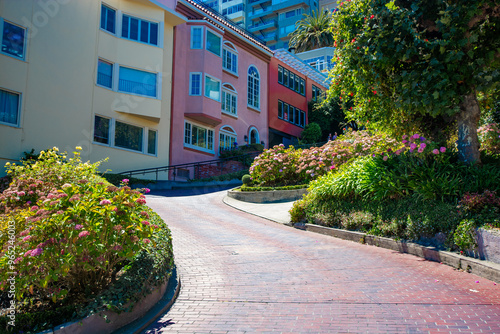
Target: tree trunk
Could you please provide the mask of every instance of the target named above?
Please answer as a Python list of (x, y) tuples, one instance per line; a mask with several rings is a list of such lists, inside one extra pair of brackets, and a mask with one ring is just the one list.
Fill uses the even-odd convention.
[(460, 160), (467, 164), (481, 163), (479, 149), (480, 145), (477, 133), (477, 128), (480, 116), (480, 110), (475, 91), (463, 97), (465, 98), (460, 105), (460, 114), (457, 115), (458, 127), (458, 134), (457, 147)]

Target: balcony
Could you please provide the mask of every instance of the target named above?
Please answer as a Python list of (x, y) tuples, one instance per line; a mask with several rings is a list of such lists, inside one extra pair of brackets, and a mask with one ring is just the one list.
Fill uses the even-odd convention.
[(277, 26), (277, 20), (273, 20), (275, 19), (271, 20), (266, 20), (257, 22), (254, 24), (248, 27), (248, 30), (251, 32), (262, 31), (271, 28), (276, 28)]
[(248, 14), (248, 18), (252, 20), (268, 15), (273, 13), (272, 8), (272, 6), (269, 6), (265, 8), (260, 8), (256, 10), (255, 10), (251, 13)]
[(265, 3), (269, 3), (268, 5), (270, 6), (271, 5), (271, 1), (269, 0), (249, 0), (248, 3), (249, 5), (253, 7), (258, 6)]
[(264, 34), (260, 37), (266, 42), (273, 41), (277, 40), (277, 34), (275, 33), (267, 33), (269, 34)]

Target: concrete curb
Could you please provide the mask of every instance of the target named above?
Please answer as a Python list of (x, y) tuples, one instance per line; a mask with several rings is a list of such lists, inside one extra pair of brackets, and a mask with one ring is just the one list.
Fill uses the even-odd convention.
[[(111, 333), (116, 334), (135, 333), (139, 333), (153, 322), (170, 307), (171, 307), (178, 295), (180, 288), (180, 280), (178, 276), (176, 267), (174, 267), (172, 274), (168, 281), (156, 289), (137, 303), (132, 311), (119, 314), (107, 311), (98, 314), (94, 314), (90, 316), (80, 320), (63, 324), (56, 327), (52, 330), (47, 330), (37, 334), (107, 334)], [(102, 316), (104, 313), (111, 320), (108, 324)]]
[(236, 191), (232, 189), (227, 192), (227, 196), (235, 199), (241, 201), (253, 203), (260, 203), (264, 204), (271, 203), (279, 203), (286, 202), (295, 201), (302, 198), (307, 192), (307, 188), (300, 188), (302, 189), (283, 190), (261, 191)]
[(500, 265), (489, 261), (480, 260), (445, 251), (441, 251), (431, 247), (426, 247), (413, 243), (398, 241), (389, 238), (372, 236), (361, 232), (350, 231), (338, 229), (312, 224), (294, 224), (294, 227), (304, 229), (308, 231), (369, 245), (380, 247), (417, 256), (428, 260), (442, 263), (448, 265), (457, 269), (461, 269), (481, 277), (500, 283)]

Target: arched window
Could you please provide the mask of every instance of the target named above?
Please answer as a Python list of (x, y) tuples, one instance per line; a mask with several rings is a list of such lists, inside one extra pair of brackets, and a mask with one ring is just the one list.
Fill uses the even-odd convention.
[(248, 106), (258, 109), (260, 108), (260, 77), (258, 71), (255, 66), (254, 67), (253, 65), (249, 67), (248, 72)]
[(236, 147), (237, 143), (237, 135), (234, 129), (230, 126), (226, 125), (226, 126), (221, 127), (219, 133), (219, 153), (225, 150), (229, 150)]
[(238, 75), (238, 53), (235, 47), (231, 42), (225, 41), (223, 44), (223, 68), (228, 71), (236, 75)]
[(249, 144), (261, 143), (260, 142), (259, 133), (257, 129), (255, 127), (251, 127), (249, 130)]
[(229, 114), (233, 116), (237, 116), (237, 93), (233, 86), (232, 85), (228, 83), (224, 83), (222, 86), (222, 93), (221, 108), (223, 113)]

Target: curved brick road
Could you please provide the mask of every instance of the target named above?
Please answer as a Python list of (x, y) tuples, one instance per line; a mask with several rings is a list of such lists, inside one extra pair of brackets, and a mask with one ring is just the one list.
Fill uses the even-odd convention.
[(173, 234), (174, 250), (182, 284), (181, 292), (173, 307), (143, 333), (338, 333), (500, 333), (500, 286), (482, 278), (412, 256), (290, 228), (236, 210), (221, 203), (225, 192), (214, 192), (201, 195), (168, 197), (148, 196), (148, 204), (168, 222)]

